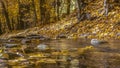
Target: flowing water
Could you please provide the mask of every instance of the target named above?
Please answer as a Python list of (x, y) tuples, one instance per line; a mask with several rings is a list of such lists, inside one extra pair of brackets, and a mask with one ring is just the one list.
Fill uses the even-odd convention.
[[(70, 39), (59, 39), (57, 40), (45, 40), (43, 41), (35, 40), (31, 42), (21, 43), (20, 41), (18, 42), (15, 41), (14, 43), (8, 42), (1, 42), (1, 48), (0, 53), (1, 51), (0, 60), (0, 68), (120, 68), (120, 40), (110, 40), (108, 43), (100, 45), (94, 46), (90, 44), (90, 40), (82, 39), (74, 39), (76, 40)], [(10, 46), (5, 43), (12, 45)], [(15, 44), (13, 45), (10, 44)], [(16, 47), (15, 45), (16, 44)]]

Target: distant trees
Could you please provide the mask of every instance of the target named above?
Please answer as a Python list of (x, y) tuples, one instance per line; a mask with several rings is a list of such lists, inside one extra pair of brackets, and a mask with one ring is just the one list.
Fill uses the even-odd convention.
[(52, 5), (51, 5), (53, 8), (54, 14), (55, 12), (54, 19), (55, 20), (57, 20), (55, 21), (60, 20), (60, 13), (61, 1), (63, 0), (53, 0), (52, 4), (51, 2)]
[[(2, 16), (2, 21), (1, 21), (2, 23), (4, 19), (4, 23), (5, 21), (6, 23), (7, 24), (3, 23), (8, 26), (3, 26), (4, 28), (8, 28), (8, 30), (6, 29), (5, 31), (7, 32), (9, 29), (9, 31), (14, 30), (18, 30), (25, 29), (36, 26), (40, 25), (44, 25), (52, 22), (56, 22), (56, 21), (60, 20), (61, 17), (67, 17), (65, 16), (70, 14), (70, 12), (71, 12), (75, 9), (76, 9), (75, 1), (78, 5), (77, 4), (78, 8), (78, 19), (80, 20), (81, 15), (82, 15), (81, 11), (83, 11), (82, 5), (83, 5), (84, 0), (11, 0), (13, 1), (9, 0), (2, 0), (0, 1), (2, 10), (0, 10), (4, 13), (0, 14), (1, 18)], [(6, 5), (7, 4), (9, 5)]]
[[(91, 3), (89, 2), (93, 0), (0, 0), (0, 20), (1, 18), (0, 25), (0, 33), (2, 33), (14, 30), (21, 30), (29, 28), (36, 26), (39, 26), (55, 22), (61, 20), (61, 18), (65, 17), (71, 13), (73, 10), (74, 12), (76, 8), (77, 10), (77, 16), (78, 22), (83, 20), (88, 19), (85, 17), (90, 17), (90, 13), (85, 11), (86, 5), (85, 7), (86, 3)], [(113, 0), (104, 0), (104, 13), (107, 17), (109, 11), (111, 10), (109, 8), (110, 6), (108, 1), (113, 1)], [(119, 4), (120, 2), (120, 0), (114, 0), (115, 1), (114, 2)]]

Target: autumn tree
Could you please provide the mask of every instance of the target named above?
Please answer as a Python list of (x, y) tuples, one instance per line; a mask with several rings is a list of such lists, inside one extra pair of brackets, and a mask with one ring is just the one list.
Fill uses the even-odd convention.
[(42, 23), (45, 23), (45, 19), (46, 21), (45, 16), (46, 9), (45, 6), (45, 0), (38, 0), (40, 1), (39, 5), (40, 3), (40, 18)]
[(70, 13), (70, 10), (71, 0), (67, 0), (67, 15), (71, 14)]
[(32, 0), (32, 10), (34, 14), (33, 17), (34, 15), (34, 25), (35, 27), (38, 21), (36, 9), (35, 2), (36, 1)]
[(30, 18), (31, 14), (30, 16), (30, 2), (28, 1), (22, 1), (18, 0), (19, 10), (19, 20), (18, 27), (19, 25), (18, 29), (25, 29), (29, 27), (29, 23), (32, 22), (30, 20), (31, 16)]
[(6, 8), (5, 2), (2, 0), (0, 2), (2, 7), (2, 11), (4, 16), (5, 17), (7, 26), (10, 31), (11, 29), (11, 27), (10, 20), (8, 12)]

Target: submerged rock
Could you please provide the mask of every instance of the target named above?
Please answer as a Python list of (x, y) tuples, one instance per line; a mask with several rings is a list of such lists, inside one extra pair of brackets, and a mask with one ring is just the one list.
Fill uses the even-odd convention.
[[(0, 58), (0, 68), (9, 68), (9, 66), (5, 60), (1, 60)], [(4, 62), (1, 62), (2, 61)]]
[(0, 43), (5, 43), (9, 40), (6, 39), (0, 39)]
[(64, 34), (61, 34), (56, 37), (58, 38), (66, 38), (68, 37)]
[(22, 39), (21, 42), (23, 44), (31, 43), (31, 40), (29, 39)]
[(47, 40), (51, 38), (41, 35), (31, 34), (33, 35), (28, 35), (27, 38), (30, 39), (34, 39)]
[(19, 43), (20, 41), (20, 39), (15, 39), (11, 38), (9, 39), (8, 39), (6, 43)]
[(12, 36), (14, 37), (10, 37), (10, 38), (19, 39), (23, 39), (27, 37), (23, 36)]
[(44, 38), (43, 37), (42, 35), (36, 35), (32, 34), (34, 35), (28, 35), (27, 38), (34, 39)]
[(48, 46), (44, 44), (39, 44), (37, 47), (37, 49), (44, 51), (45, 50), (49, 47)]
[(12, 39), (10, 39), (6, 42), (16, 42), (16, 40)]
[(37, 51), (38, 50), (33, 47), (28, 47), (30, 46), (24, 48), (24, 50), (25, 53), (32, 53)]
[(115, 34), (118, 36), (120, 36), (120, 33)]
[(91, 42), (92, 45), (98, 45), (106, 43), (109, 43), (106, 41), (102, 40), (92, 39)]
[(91, 34), (87, 33), (84, 33), (86, 34), (80, 34), (79, 36), (82, 38), (86, 38)]
[(3, 45), (8, 48), (16, 47), (20, 44), (15, 44), (9, 43), (4, 43)]
[(0, 64), (3, 63), (7, 62), (7, 60), (2, 58), (0, 58)]

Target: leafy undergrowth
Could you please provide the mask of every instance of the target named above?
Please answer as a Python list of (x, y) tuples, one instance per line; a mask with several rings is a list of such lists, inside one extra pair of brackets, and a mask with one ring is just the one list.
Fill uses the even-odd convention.
[[(17, 32), (7, 33), (2, 35), (1, 38), (9, 38), (13, 36), (25, 36), (33, 34), (41, 35), (46, 36), (50, 38), (56, 38), (60, 35), (63, 35), (67, 37), (68, 38), (91, 38), (108, 39), (110, 38), (115, 39), (120, 39), (120, 12), (119, 14), (120, 7), (115, 4), (112, 4), (111, 2), (112, 7), (113, 7), (108, 14), (108, 16), (104, 16), (103, 5), (103, 1), (99, 0), (94, 1), (93, 3), (89, 3), (87, 7), (83, 10), (90, 13), (91, 14), (91, 18), (90, 20), (86, 20), (85, 18), (85, 20), (80, 22), (76, 25), (75, 25), (77, 22), (76, 15), (76, 11), (72, 13), (68, 16), (66, 18), (62, 18), (62, 20), (55, 23), (50, 24), (46, 25), (45, 26), (41, 28), (42, 27), (36, 27), (32, 28)], [(72, 27), (73, 26), (75, 27)], [(70, 28), (71, 27), (73, 28)]]

